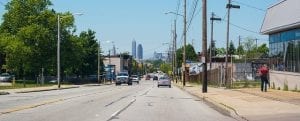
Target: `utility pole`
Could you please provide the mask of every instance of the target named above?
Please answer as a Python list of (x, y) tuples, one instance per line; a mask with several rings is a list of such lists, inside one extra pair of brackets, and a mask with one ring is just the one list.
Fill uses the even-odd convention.
[(184, 0), (184, 33), (183, 34), (184, 38), (183, 53), (183, 86), (187, 85), (186, 84), (186, 78), (185, 80), (186, 76), (186, 35), (187, 37), (186, 32), (187, 34), (186, 25), (186, 0)]
[(227, 27), (226, 42), (226, 51), (225, 66), (225, 86), (228, 86), (228, 75), (227, 71), (228, 67), (228, 53), (229, 37), (229, 32), (230, 16), (230, 10), (231, 8), (235, 8), (239, 9), (241, 7), (237, 5), (232, 5), (231, 2), (231, 0), (228, 0), (228, 4), (226, 6), (228, 15), (227, 13)]
[(57, 35), (58, 33), (58, 37), (57, 40), (58, 38), (57, 43), (57, 76), (58, 88), (62, 87), (61, 86), (60, 77), (60, 16), (58, 13), (58, 19), (57, 17), (58, 23), (58, 31)]
[(100, 83), (100, 60), (101, 62), (100, 57), (100, 41), (99, 39), (98, 46), (98, 57), (97, 61), (98, 59), (97, 63), (98, 61), (98, 65), (97, 68), (98, 66), (97, 71), (98, 77), (97, 75), (98, 83)]
[(203, 55), (202, 59), (203, 65), (202, 71), (203, 69), (203, 76), (202, 80), (203, 84), (202, 85), (202, 93), (207, 93), (207, 82), (208, 84), (207, 79), (207, 2), (206, 0), (202, 0), (202, 57)]
[(176, 18), (174, 21), (174, 51), (175, 49), (174, 58), (175, 72), (176, 84), (177, 82), (177, 57), (176, 53), (177, 47), (177, 38), (176, 25), (177, 21), (176, 23)]
[(242, 45), (241, 44), (240, 42), (241, 40), (241, 36), (238, 37), (239, 41), (238, 46)]
[(213, 41), (214, 41), (213, 38), (213, 31), (214, 33), (213, 29), (214, 21), (221, 21), (221, 18), (215, 18), (215, 15), (212, 11), (212, 15), (210, 19), (211, 21), (211, 35), (210, 48), (210, 77), (213, 77), (211, 75), (212, 75), (211, 71), (212, 67), (212, 51), (213, 47), (212, 49)]

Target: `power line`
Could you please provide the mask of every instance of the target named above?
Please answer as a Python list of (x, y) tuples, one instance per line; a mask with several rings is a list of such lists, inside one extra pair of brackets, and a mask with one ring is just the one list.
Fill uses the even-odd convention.
[(194, 0), (193, 4), (193, 8), (191, 17), (189, 22), (187, 23), (189, 23), (187, 28), (187, 32), (188, 31), (190, 27), (194, 17), (195, 17), (196, 10), (198, 5), (199, 0)]
[(247, 7), (261, 11), (265, 12), (266, 10), (259, 8), (258, 8), (254, 6), (249, 5), (241, 2), (236, 1), (232, 1), (232, 2), (236, 2), (235, 3), (243, 5)]
[(181, 4), (181, 0), (178, 0), (177, 5), (176, 11), (176, 15), (175, 20), (177, 21), (178, 16), (179, 12), (179, 9)]

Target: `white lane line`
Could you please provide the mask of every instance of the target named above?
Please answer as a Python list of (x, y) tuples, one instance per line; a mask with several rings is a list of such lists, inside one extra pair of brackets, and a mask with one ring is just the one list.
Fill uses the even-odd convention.
[(117, 117), (119, 114), (125, 110), (130, 106), (136, 101), (136, 99), (132, 99), (129, 103), (128, 105), (127, 105), (123, 108), (113, 113), (111, 116), (107, 121), (110, 121)]

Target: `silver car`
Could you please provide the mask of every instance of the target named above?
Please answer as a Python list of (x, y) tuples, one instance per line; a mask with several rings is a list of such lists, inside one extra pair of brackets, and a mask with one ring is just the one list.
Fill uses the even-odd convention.
[(8, 73), (2, 73), (0, 76), (0, 82), (11, 82), (13, 80), (13, 76)]
[(164, 76), (160, 77), (158, 81), (158, 86), (157, 84), (158, 87), (163, 86), (169, 86), (167, 87), (171, 88), (171, 82), (170, 78), (167, 77), (167, 76)]
[(131, 78), (132, 82), (136, 82), (138, 85), (140, 80), (139, 76), (135, 75), (132, 75)]

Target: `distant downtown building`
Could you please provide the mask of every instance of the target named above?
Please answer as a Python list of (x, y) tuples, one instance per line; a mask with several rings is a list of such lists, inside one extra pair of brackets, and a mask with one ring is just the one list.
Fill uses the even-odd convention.
[(134, 39), (132, 42), (132, 54), (133, 58), (136, 58), (136, 41)]
[(300, 72), (300, 8), (300, 0), (283, 0), (268, 8), (261, 29), (261, 33), (269, 36), (269, 53), (270, 61), (269, 59), (271, 69), (281, 71)]
[(143, 48), (141, 44), (139, 44), (137, 48), (137, 58), (140, 60), (144, 59), (143, 58)]

